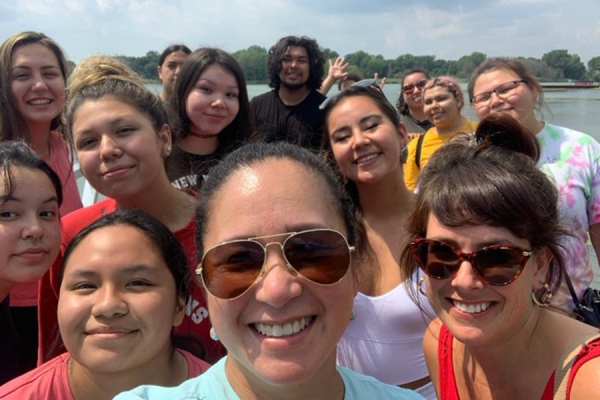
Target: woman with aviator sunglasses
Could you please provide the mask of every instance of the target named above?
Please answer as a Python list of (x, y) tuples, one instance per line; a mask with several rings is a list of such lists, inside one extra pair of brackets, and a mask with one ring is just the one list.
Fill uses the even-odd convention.
[(318, 157), (307, 150), (282, 142), (270, 144), (257, 143), (244, 146), (226, 156), (211, 172), (201, 188), (197, 210), (197, 242), (202, 256), (198, 271), (205, 290), (214, 333), (228, 350), (228, 355), (202, 375), (172, 389), (146, 386), (121, 395), (116, 399), (152, 398), (187, 399), (381, 399), (422, 398), (416, 393), (379, 382), (374, 379), (335, 365), (336, 344), (351, 318), (356, 285), (357, 253), (364, 250), (357, 237), (357, 229), (352, 208), (334, 174)]
[[(567, 128), (548, 123), (537, 117), (544, 105), (543, 90), (537, 79), (527, 67), (518, 60), (505, 58), (491, 58), (483, 61), (473, 73), (468, 87), (469, 97), (476, 113), (480, 119), (494, 113), (511, 115), (528, 128), (540, 143), (541, 151), (538, 167), (550, 177), (558, 189), (560, 198), (559, 207), (560, 213), (571, 235), (563, 237), (563, 257), (569, 261), (568, 273), (579, 299), (592, 281), (593, 274), (586, 243), (590, 240), (600, 262), (600, 178), (600, 144), (589, 135)], [(567, 285), (563, 284), (553, 302), (569, 313), (573, 311), (574, 304)]]
[(557, 192), (550, 180), (534, 165), (539, 153), (539, 145), (533, 136), (510, 116), (491, 116), (482, 120), (472, 142), (453, 141), (436, 152), (422, 173), (415, 209), (406, 225), (413, 241), (403, 250), (402, 261), (409, 274), (419, 269), (425, 273), (419, 282), (439, 318), (431, 323), (424, 340), (425, 357), (440, 399), (490, 398), (541, 399), (563, 398), (586, 399), (600, 397), (600, 340), (594, 328), (552, 311), (548, 308), (559, 285), (565, 266), (558, 246), (562, 233), (557, 208)]

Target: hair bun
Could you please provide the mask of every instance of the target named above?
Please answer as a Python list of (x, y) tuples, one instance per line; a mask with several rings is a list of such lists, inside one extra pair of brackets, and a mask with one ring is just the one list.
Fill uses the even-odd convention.
[(104, 55), (94, 55), (81, 60), (73, 71), (70, 77), (67, 90), (70, 96), (83, 90), (85, 87), (92, 86), (104, 80), (111, 79), (119, 80), (143, 87), (144, 87), (144, 80), (135, 72), (125, 64), (116, 58)]
[(537, 162), (540, 155), (540, 147), (536, 135), (520, 123), (514, 118), (506, 114), (494, 113), (481, 120), (475, 133), (476, 144), (481, 147), (493, 146), (524, 154), (531, 158)]

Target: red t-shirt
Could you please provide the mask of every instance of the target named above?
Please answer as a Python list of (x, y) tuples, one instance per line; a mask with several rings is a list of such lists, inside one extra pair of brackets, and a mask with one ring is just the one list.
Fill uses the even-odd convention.
[[(452, 358), (453, 358), (452, 346), (453, 336), (446, 326), (442, 324), (439, 334), (438, 354), (439, 386), (440, 400), (460, 400), (456, 384)], [(600, 357), (600, 337), (582, 348), (575, 361), (569, 375), (567, 386), (567, 399), (569, 398), (571, 387), (575, 376), (580, 367), (590, 360), (594, 358)], [(553, 400), (554, 396), (554, 381), (555, 373), (553, 372), (548, 382), (542, 395), (541, 400)]]
[[(38, 365), (48, 360), (49, 351), (56, 340), (60, 340), (58, 333), (57, 310), (58, 301), (60, 264), (67, 245), (74, 236), (84, 228), (102, 216), (117, 210), (115, 199), (106, 199), (93, 205), (74, 211), (62, 219), (62, 238), (60, 254), (50, 269), (43, 277), (40, 282), (40, 292), (38, 313), (39, 327)], [(213, 363), (225, 355), (225, 350), (221, 343), (211, 339), (209, 333), (211, 326), (204, 296), (197, 279), (193, 279), (190, 283), (190, 296), (187, 301), (185, 317), (181, 325), (175, 328), (174, 332), (185, 335), (190, 335), (198, 339), (204, 347), (206, 361)], [(186, 253), (191, 274), (194, 278), (197, 265), (197, 260), (195, 240), (195, 218), (192, 218), (186, 227), (173, 233), (182, 245)]]
[[(26, 399), (47, 400), (75, 400), (71, 391), (68, 376), (68, 362), (71, 356), (67, 353), (64, 353), (31, 371), (20, 376), (0, 387), (0, 399), (5, 400), (11, 399), (18, 400)], [(211, 366), (188, 352), (180, 349), (176, 349), (185, 356), (188, 364), (188, 372), (187, 379), (195, 377), (205, 372)]]

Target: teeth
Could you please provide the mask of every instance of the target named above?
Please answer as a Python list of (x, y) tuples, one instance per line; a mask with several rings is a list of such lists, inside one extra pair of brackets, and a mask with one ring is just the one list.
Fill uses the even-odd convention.
[(50, 102), (50, 100), (46, 99), (35, 99), (37, 100), (33, 100), (29, 101), (30, 104), (35, 105), (40, 105), (49, 104)]
[(491, 303), (491, 302), (482, 303), (478, 304), (469, 304), (469, 305), (462, 303), (456, 302), (458, 301), (453, 300), (453, 305), (459, 310), (466, 313), (473, 314), (482, 312), (486, 310), (490, 307)]
[(376, 158), (380, 154), (371, 154), (357, 159), (356, 161), (357, 163), (361, 163), (369, 161)]
[(271, 337), (277, 337), (290, 336), (298, 333), (306, 327), (313, 319), (313, 317), (305, 317), (292, 323), (287, 323), (284, 325), (268, 325), (260, 323), (255, 323), (254, 326), (255, 329), (264, 336)]

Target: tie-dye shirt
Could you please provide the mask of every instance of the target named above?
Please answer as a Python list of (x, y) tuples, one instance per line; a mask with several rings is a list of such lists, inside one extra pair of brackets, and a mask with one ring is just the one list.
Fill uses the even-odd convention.
[[(586, 134), (566, 128), (546, 123), (543, 130), (537, 136), (541, 146), (541, 155), (538, 165), (556, 184), (559, 192), (559, 211), (563, 225), (574, 237), (564, 237), (565, 250), (563, 254), (569, 275), (576, 291), (579, 296), (590, 284), (593, 278), (593, 273), (587, 250), (588, 232), (589, 226), (600, 222), (600, 144), (593, 138)], [(574, 305), (567, 287), (564, 283), (551, 304), (572, 312)]]

